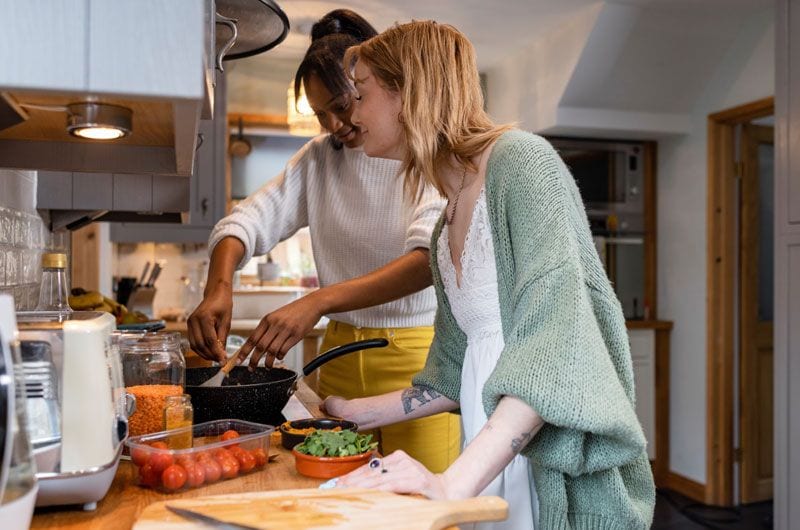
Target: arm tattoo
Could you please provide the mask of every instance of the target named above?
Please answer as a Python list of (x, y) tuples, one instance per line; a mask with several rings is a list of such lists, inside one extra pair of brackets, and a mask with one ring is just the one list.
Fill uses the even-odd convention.
[(516, 454), (518, 453), (525, 447), (532, 437), (533, 430), (528, 432), (521, 433), (519, 437), (512, 439), (511, 444), (512, 451)]
[(414, 386), (403, 391), (401, 397), (405, 415), (410, 414), (414, 409), (414, 401), (418, 402), (420, 407), (442, 396), (432, 388), (421, 386)]

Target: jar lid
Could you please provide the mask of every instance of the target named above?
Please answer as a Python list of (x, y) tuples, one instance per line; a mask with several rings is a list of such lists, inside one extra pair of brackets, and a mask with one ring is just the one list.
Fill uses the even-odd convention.
[(65, 253), (43, 253), (41, 261), (43, 268), (52, 268), (65, 269), (67, 266), (67, 257)]
[(180, 332), (120, 332), (118, 331), (114, 333), (114, 341), (119, 347), (122, 354), (133, 353), (142, 353), (163, 352), (168, 351), (182, 354), (180, 336)]

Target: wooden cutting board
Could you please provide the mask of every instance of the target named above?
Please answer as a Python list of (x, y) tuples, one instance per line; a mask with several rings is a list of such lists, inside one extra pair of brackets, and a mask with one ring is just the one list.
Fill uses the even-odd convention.
[(437, 530), (461, 523), (484, 521), (501, 521), (507, 517), (508, 505), (502, 498), (487, 496), (455, 501), (435, 501), (422, 498), (364, 489), (336, 489), (332, 490), (297, 489), (202, 497), (190, 499), (179, 499), (151, 504), (139, 516), (132, 530), (209, 530), (209, 526), (183, 518), (167, 510), (166, 504), (191, 510), (229, 522), (243, 524), (266, 530), (282, 529), (295, 530), (318, 528), (335, 529), (402, 529)]

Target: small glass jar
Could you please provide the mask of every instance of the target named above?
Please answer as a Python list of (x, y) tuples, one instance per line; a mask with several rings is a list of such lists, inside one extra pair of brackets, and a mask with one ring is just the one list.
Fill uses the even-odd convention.
[(42, 265), (42, 277), (40, 287), (39, 301), (36, 308), (37, 311), (57, 311), (60, 313), (68, 313), (73, 312), (68, 302), (69, 290), (66, 273), (67, 263), (67, 256), (63, 253), (46, 253), (42, 255), (41, 263)]
[[(165, 404), (164, 415), (165, 429), (170, 430), (188, 427), (191, 427), (193, 423), (193, 411), (190, 395), (186, 394), (180, 395), (171, 395), (166, 397)], [(170, 449), (187, 449), (192, 447), (192, 434), (191, 430), (187, 430), (181, 433), (168, 436), (167, 443)]]
[(165, 430), (164, 413), (167, 396), (180, 396), (184, 394), (186, 365), (180, 344), (180, 334), (176, 332), (115, 332), (114, 337), (114, 344), (118, 348), (123, 368), (123, 377), (127, 392), (133, 395), (136, 400), (135, 410), (129, 418), (129, 434), (135, 436)]

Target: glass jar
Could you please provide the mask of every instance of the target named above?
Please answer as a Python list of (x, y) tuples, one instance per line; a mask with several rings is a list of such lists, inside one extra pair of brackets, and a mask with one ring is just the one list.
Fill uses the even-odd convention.
[(124, 382), (128, 393), (132, 394), (136, 400), (135, 410), (129, 418), (129, 434), (135, 436), (165, 430), (164, 414), (167, 396), (180, 396), (184, 394), (186, 365), (180, 344), (180, 334), (176, 332), (115, 332), (114, 341), (122, 360)]
[[(165, 430), (170, 430), (191, 427), (193, 423), (193, 410), (191, 402), (191, 396), (187, 394), (183, 394), (179, 396), (170, 395), (166, 397), (164, 414)], [(183, 433), (170, 435), (167, 439), (167, 443), (170, 449), (187, 449), (192, 447), (192, 434), (191, 430), (185, 430)]]
[(67, 262), (67, 256), (63, 253), (46, 253), (42, 255), (42, 277), (40, 287), (40, 292), (39, 301), (36, 308), (37, 311), (57, 311), (61, 313), (70, 313), (72, 310), (68, 303), (69, 289), (66, 272)]

